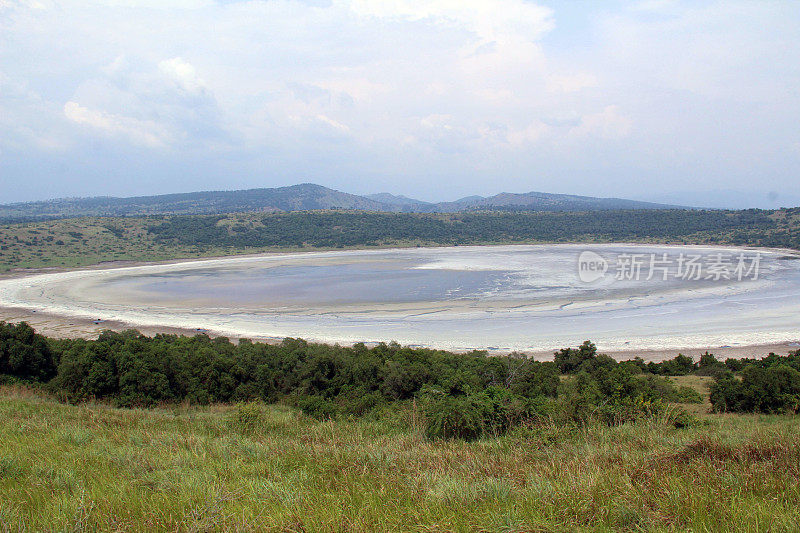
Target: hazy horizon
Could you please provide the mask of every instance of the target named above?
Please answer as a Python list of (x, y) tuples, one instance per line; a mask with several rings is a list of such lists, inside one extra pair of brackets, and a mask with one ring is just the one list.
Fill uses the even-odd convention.
[(795, 2), (613, 1), (606, 3), (509, 0), (458, 2), (447, 0), (375, 2), (360, 0), (182, 0), (170, 3), (147, 0), (11, 0), (0, 3), (0, 204), (69, 197), (158, 195), (167, 193), (276, 187), (308, 182), (359, 195), (387, 192), (431, 202), (450, 201), (466, 196), (529, 191), (640, 200), (705, 207), (776, 207), (800, 205), (796, 182), (800, 159), (800, 64), (790, 51), (800, 49), (800, 4)]
[[(772, 191), (761, 194), (750, 191), (718, 190), (714, 191), (677, 191), (673, 193), (654, 196), (633, 197), (629, 198), (619, 197), (625, 199), (694, 208), (727, 209), (746, 209), (750, 208), (769, 209), (800, 206), (800, 195), (790, 195), (782, 194)], [(21, 203), (40, 202), (89, 198), (131, 198), (175, 194), (188, 194), (200, 192), (213, 192), (211, 189), (200, 190), (165, 192), (150, 194), (146, 193), (122, 196), (107, 195), (93, 196), (49, 197), (31, 201), (11, 202), (2, 205)], [(405, 195), (383, 190), (359, 195), (366, 198), (387, 194), (412, 200), (428, 203), (453, 202), (469, 197), (454, 192), (455, 195), (441, 200), (433, 200), (422, 197)], [(488, 197), (502, 193), (523, 194), (533, 192), (573, 195), (570, 193), (563, 193), (556, 191), (500, 191), (483, 196)], [(277, 185), (273, 188), (289, 187), (302, 184)], [(214, 189), (214, 191), (223, 191), (228, 192), (242, 189)], [(346, 190), (339, 190), (344, 193), (357, 194)], [(256, 187), (251, 190), (260, 189)]]

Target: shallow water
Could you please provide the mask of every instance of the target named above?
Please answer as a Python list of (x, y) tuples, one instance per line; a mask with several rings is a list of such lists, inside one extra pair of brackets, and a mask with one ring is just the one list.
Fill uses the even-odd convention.
[[(761, 252), (757, 276), (717, 280), (711, 275), (688, 281), (677, 276), (680, 256), (702, 255), (708, 266), (716, 253), (731, 258), (730, 274), (738, 255), (755, 253), (729, 248), (599, 245), (545, 245), (531, 246), (463, 247), (306, 253), (223, 259), (161, 265), (63, 273), (0, 281), (0, 303), (77, 316), (119, 320), (134, 324), (202, 328), (225, 334), (261, 337), (297, 336), (317, 340), (345, 342), (397, 340), (402, 343), (455, 349), (548, 350), (592, 339), (604, 349), (653, 349), (775, 343), (800, 340), (800, 261), (779, 252)], [(607, 261), (607, 274), (588, 284), (578, 274), (578, 256), (589, 249)], [(616, 279), (625, 263), (625, 254), (642, 256), (638, 279)], [(651, 254), (660, 260), (650, 273)]]

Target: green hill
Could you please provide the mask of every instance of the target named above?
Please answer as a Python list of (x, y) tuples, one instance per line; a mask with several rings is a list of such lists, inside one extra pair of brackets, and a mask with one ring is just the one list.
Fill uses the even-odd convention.
[(0, 272), (18, 268), (71, 267), (121, 260), (149, 261), (260, 252), (351, 248), (570, 242), (625, 242), (752, 245), (800, 249), (800, 208), (773, 211), (619, 210), (577, 212), (530, 212), (524, 211), (445, 213), (380, 213), (341, 211), (285, 212), (249, 212), (218, 215), (183, 215), (140, 217), (102, 217), (73, 218), (0, 225)]

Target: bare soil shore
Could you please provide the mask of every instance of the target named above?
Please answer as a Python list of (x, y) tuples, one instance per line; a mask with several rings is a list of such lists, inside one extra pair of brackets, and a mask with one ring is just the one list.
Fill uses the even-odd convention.
[[(81, 270), (97, 270), (154, 265), (166, 265), (234, 258), (254, 258), (268, 256), (290, 255), (333, 251), (337, 252), (346, 251), (373, 251), (382, 250), (386, 251), (419, 248), (417, 245), (400, 246), (392, 245), (366, 248), (327, 248), (323, 247), (311, 249), (285, 249), (281, 250), (235, 253), (227, 255), (218, 255), (182, 257), (158, 261), (122, 260), (113, 260), (80, 267), (60, 267), (18, 268), (0, 273), (0, 280), (5, 279), (26, 277), (38, 274), (48, 274)], [(710, 248), (710, 247), (779, 253), (800, 261), (800, 251), (788, 248), (763, 247), (728, 245), (698, 244), (685, 244), (663, 243), (642, 241), (606, 242), (599, 243), (585, 242), (559, 243), (539, 241), (526, 243), (480, 244), (471, 246), (503, 246), (528, 245), (566, 244), (592, 246), (612, 245), (617, 246), (648, 246), (694, 248)], [(448, 248), (442, 245), (423, 245), (422, 248)]]
[[(220, 335), (216, 332), (199, 328), (194, 329), (158, 326), (148, 326), (134, 325), (118, 321), (84, 319), (25, 309), (9, 307), (0, 307), (0, 321), (16, 323), (25, 321), (38, 332), (51, 338), (70, 338), (96, 339), (103, 330), (120, 331), (133, 328), (148, 336), (159, 334), (170, 334), (191, 336), (199, 334), (206, 334), (213, 337)], [(800, 349), (800, 343), (795, 342), (742, 346), (710, 346), (702, 348), (681, 348), (654, 350), (604, 350), (600, 350), (620, 361), (640, 357), (644, 360), (657, 362), (673, 358), (680, 353), (692, 357), (696, 360), (707, 351), (714, 354), (718, 359), (737, 358), (760, 358), (773, 353), (784, 355), (788, 352)], [(538, 360), (552, 360), (555, 349), (551, 351), (527, 352), (527, 355)], [(283, 338), (273, 337), (247, 337), (251, 340), (273, 344), (281, 342)], [(504, 355), (504, 351), (495, 351), (493, 355)], [(238, 338), (230, 337), (233, 342), (238, 342)]]

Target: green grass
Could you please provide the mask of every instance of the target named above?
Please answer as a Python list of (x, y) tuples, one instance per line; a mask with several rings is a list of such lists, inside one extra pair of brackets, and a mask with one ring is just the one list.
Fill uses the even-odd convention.
[[(16, 270), (49, 268), (70, 269), (118, 261), (145, 261), (150, 262), (271, 252), (321, 251), (340, 248), (316, 246), (299, 246), (238, 247), (211, 245), (198, 246), (159, 241), (148, 231), (148, 227), (161, 221), (144, 218), (87, 217), (0, 225), (0, 273)], [(229, 228), (236, 225), (247, 224), (256, 227), (263, 213), (233, 213), (225, 216), (217, 225)], [(412, 247), (433, 244), (416, 240), (396, 240), (384, 245), (395, 247)], [(347, 248), (374, 248), (377, 246), (344, 247)]]
[(591, 530), (798, 531), (800, 516), (800, 421), (797, 417), (706, 415), (695, 427), (679, 430), (657, 421), (614, 427), (564, 428), (546, 424), (514, 432), (503, 438), (473, 442), (425, 441), (413, 406), (407, 405), (378, 418), (317, 422), (287, 407), (262, 405), (163, 408), (151, 410), (122, 410), (100, 405), (67, 406), (18, 388), (0, 390), (0, 531), (142, 530), (196, 531), (542, 531)]
[(681, 407), (692, 414), (697, 416), (711, 411), (712, 406), (709, 397), (709, 388), (715, 379), (709, 376), (685, 375), (683, 376), (671, 376), (669, 379), (678, 387), (686, 386), (696, 390), (703, 398), (703, 402), (699, 404), (683, 404)]
[(16, 269), (45, 268), (75, 268), (113, 261), (160, 261), (184, 258), (204, 257), (240, 253), (252, 253), (260, 250), (232, 250), (228, 248), (209, 246), (201, 249), (193, 246), (179, 246), (157, 242), (147, 229), (152, 222), (145, 218), (105, 218), (94, 217), (0, 225), (0, 272)]

